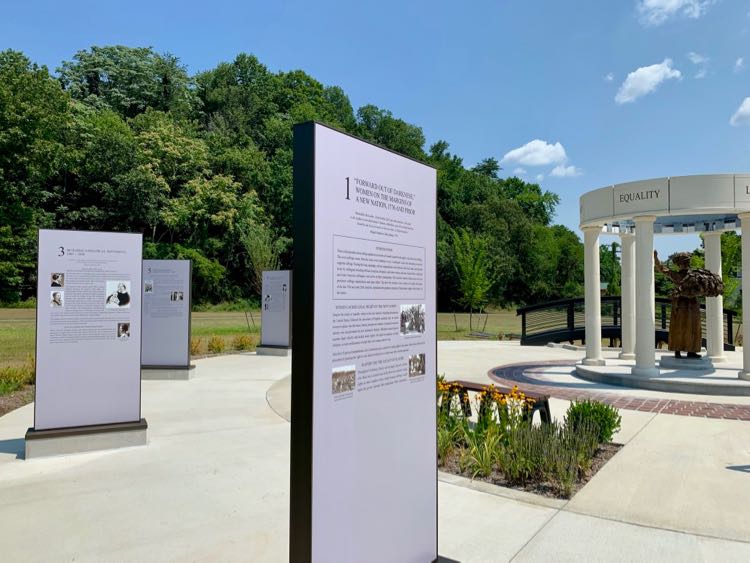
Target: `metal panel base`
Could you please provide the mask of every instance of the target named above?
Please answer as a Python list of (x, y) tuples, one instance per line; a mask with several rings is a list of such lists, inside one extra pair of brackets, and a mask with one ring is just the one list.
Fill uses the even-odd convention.
[(286, 357), (291, 354), (291, 347), (271, 346), (266, 345), (264, 346), (258, 346), (256, 349), (256, 354), (259, 355), (275, 356)]
[(188, 366), (142, 366), (141, 373), (141, 380), (190, 380), (194, 375), (195, 365), (192, 364)]
[(147, 444), (147, 423), (144, 418), (137, 422), (121, 423), (57, 429), (42, 430), (28, 429), (25, 438), (25, 459), (65, 455), (86, 452), (136, 446), (142, 446)]

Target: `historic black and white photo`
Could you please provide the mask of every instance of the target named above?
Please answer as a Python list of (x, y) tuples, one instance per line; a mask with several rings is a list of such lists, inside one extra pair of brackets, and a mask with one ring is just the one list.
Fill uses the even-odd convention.
[(425, 332), (425, 304), (407, 304), (400, 306), (400, 334), (403, 335)]
[(50, 307), (64, 307), (64, 291), (50, 291)]
[(332, 373), (332, 393), (335, 394), (350, 392), (354, 391), (356, 384), (356, 368), (353, 364), (349, 366), (335, 368)]
[(130, 323), (126, 322), (122, 323), (117, 323), (117, 338), (123, 340), (130, 339)]
[(106, 308), (116, 309), (121, 308), (129, 308), (131, 299), (130, 292), (130, 282), (126, 281), (108, 280), (106, 283)]
[(410, 356), (408, 362), (408, 371), (409, 377), (415, 377), (425, 375), (425, 363), (426, 359), (424, 353), (418, 353)]

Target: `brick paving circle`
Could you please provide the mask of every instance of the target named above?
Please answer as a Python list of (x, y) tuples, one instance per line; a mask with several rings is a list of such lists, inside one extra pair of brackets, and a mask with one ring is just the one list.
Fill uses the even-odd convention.
[(594, 391), (574, 389), (558, 386), (551, 382), (545, 381), (543, 372), (551, 367), (573, 367), (577, 361), (556, 361), (552, 360), (505, 365), (491, 369), (488, 374), (491, 380), (507, 387), (518, 385), (520, 389), (545, 394), (558, 399), (570, 400), (590, 399), (611, 405), (617, 408), (645, 412), (671, 414), (685, 416), (750, 421), (750, 405), (718, 403), (669, 399), (659, 399), (640, 397), (602, 391)]

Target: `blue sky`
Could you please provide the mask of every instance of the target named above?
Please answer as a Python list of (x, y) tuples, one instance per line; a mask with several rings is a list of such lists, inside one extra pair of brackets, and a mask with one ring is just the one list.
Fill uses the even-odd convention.
[[(94, 45), (117, 44), (149, 46), (178, 55), (191, 73), (207, 69), (243, 51), (254, 54), (272, 70), (302, 69), (324, 83), (343, 87), (355, 107), (371, 102), (424, 129), (428, 143), (444, 138), (469, 166), (490, 155), (502, 161), (505, 174), (517, 173), (562, 196), (557, 221), (575, 229), (578, 223), (578, 195), (606, 184), (664, 175), (750, 171), (750, 101), (740, 106), (750, 94), (750, 0), (611, 0), (495, 2), (484, 0), (461, 3), (440, 1), (317, 2), (141, 1), (124, 2), (27, 0), (5, 4), (0, 21), (0, 48), (16, 48), (53, 70), (80, 49)], [(658, 246), (666, 251), (696, 246), (696, 237), (662, 239)]]

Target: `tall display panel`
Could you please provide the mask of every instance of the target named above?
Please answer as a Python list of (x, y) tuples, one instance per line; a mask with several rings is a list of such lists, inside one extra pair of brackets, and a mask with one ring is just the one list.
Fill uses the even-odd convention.
[(261, 320), (261, 342), (256, 350), (257, 354), (284, 356), (288, 355), (291, 348), (291, 325), (292, 321), (291, 304), (291, 297), (292, 287), (291, 272), (287, 270), (279, 271), (264, 271), (262, 279)]
[(141, 419), (141, 282), (142, 236), (138, 234), (51, 230), (39, 230), (36, 356), (36, 380), (34, 426), (26, 435), (27, 457), (145, 443), (146, 420)]
[(291, 463), (290, 562), (326, 563), (399, 561), (405, 563), (426, 563), (437, 559), (436, 382), (436, 170), (426, 165), (313, 122), (294, 127), (294, 262)]
[(190, 260), (143, 260), (143, 316), (142, 349), (143, 379), (187, 379), (191, 368), (190, 355), (192, 289), (192, 272)]

